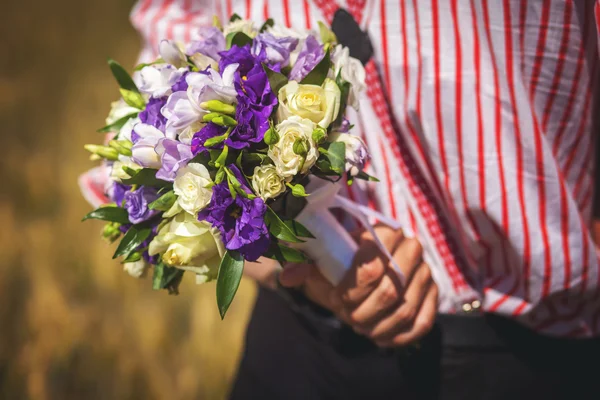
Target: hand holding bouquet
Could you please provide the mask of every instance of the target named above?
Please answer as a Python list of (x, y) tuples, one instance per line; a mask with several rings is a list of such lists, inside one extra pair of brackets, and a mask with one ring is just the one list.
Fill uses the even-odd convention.
[(336, 43), (335, 35), (321, 24), (321, 34), (297, 33), (268, 21), (258, 30), (253, 23), (235, 17), (222, 29), (217, 21), (213, 27), (202, 31), (202, 39), (184, 46), (165, 40), (160, 43), (160, 59), (136, 68), (139, 73), (137, 84), (119, 64), (111, 60), (109, 65), (120, 87), (121, 99), (114, 103), (105, 128), (100, 129), (108, 135), (104, 145), (86, 145), (93, 159), (102, 160), (102, 164), (80, 180), (85, 196), (100, 207), (85, 217), (107, 221), (102, 235), (111, 242), (120, 241), (113, 258), (121, 257), (131, 275), (140, 276), (149, 268), (153, 269), (153, 287), (175, 293), (185, 271), (194, 272), (198, 283), (217, 280), (217, 301), (222, 317), (226, 313), (241, 279), (244, 262), (267, 257), (283, 262), (305, 262), (308, 258), (301, 249), (335, 269), (336, 255), (340, 251), (345, 259), (353, 256), (353, 241), (326, 209), (335, 195), (337, 186), (329, 183), (341, 180), (350, 184), (355, 179), (373, 179), (363, 171), (369, 155), (363, 141), (347, 132), (352, 128), (344, 117), (346, 105), (358, 106), (358, 95), (363, 88), (365, 74), (360, 61), (349, 57), (348, 49)]

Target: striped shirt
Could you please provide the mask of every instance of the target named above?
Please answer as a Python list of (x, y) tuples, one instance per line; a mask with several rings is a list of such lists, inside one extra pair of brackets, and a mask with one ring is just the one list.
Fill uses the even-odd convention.
[(600, 280), (598, 252), (590, 234), (595, 160), (594, 115), (598, 75), (597, 23), (600, 19), (600, 5), (582, 0), (140, 0), (131, 13), (132, 24), (144, 36), (143, 62), (155, 57), (159, 41), (164, 38), (187, 42), (198, 35), (198, 27), (210, 25), (215, 14), (225, 22), (232, 13), (260, 22), (270, 18), (297, 29), (314, 29), (319, 21), (330, 22), (337, 7), (348, 9), (370, 35), (376, 53), (366, 67), (368, 89), (361, 100), (359, 112), (350, 111), (350, 117), (372, 152), (371, 173), (379, 177), (382, 183), (353, 185), (346, 194), (354, 200), (372, 206), (402, 222), (408, 235), (417, 235), (425, 250), (425, 258), (440, 289), (440, 312), (491, 312), (510, 316), (542, 333), (558, 336), (585, 337), (600, 335)]

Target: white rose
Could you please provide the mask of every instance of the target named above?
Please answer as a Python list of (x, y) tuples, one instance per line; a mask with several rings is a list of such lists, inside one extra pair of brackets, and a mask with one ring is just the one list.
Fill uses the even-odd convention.
[(254, 173), (252, 177), (252, 186), (256, 193), (265, 201), (270, 198), (274, 198), (286, 191), (285, 181), (277, 172), (277, 168), (272, 165), (266, 165), (264, 166), (259, 166), (254, 169)]
[(159, 45), (159, 52), (161, 57), (165, 62), (174, 66), (177, 68), (182, 68), (187, 66), (187, 60), (182, 48), (182, 46), (173, 41), (167, 40), (162, 40)]
[(160, 230), (158, 234), (151, 242), (148, 250), (150, 255), (160, 254), (162, 259), (167, 265), (181, 269), (191, 271), (199, 275), (197, 283), (205, 282), (216, 278), (221, 260), (226, 251), (218, 230), (206, 222), (197, 220), (194, 216), (184, 212), (177, 215), (164, 226)]
[[(182, 143), (187, 145), (191, 145), (192, 140), (195, 134), (201, 130), (206, 124), (200, 121), (196, 121), (184, 129), (176, 135), (178, 140)], [(175, 134), (175, 131), (167, 129), (166, 136)]]
[(332, 140), (335, 142), (341, 142), (345, 144), (345, 169), (351, 176), (355, 176), (364, 169), (365, 165), (370, 158), (370, 155), (364, 142), (360, 137), (346, 133), (340, 133)]
[(278, 121), (282, 121), (293, 115), (309, 119), (321, 127), (325, 129), (337, 118), (339, 112), (341, 92), (336, 83), (330, 79), (326, 79), (323, 86), (298, 84), (296, 81), (291, 81), (280, 89), (278, 96), (279, 104), (277, 115)]
[(146, 262), (142, 259), (139, 260), (135, 262), (124, 263), (123, 266), (124, 271), (128, 273), (131, 276), (135, 278), (141, 278), (144, 274), (146, 271), (147, 266)]
[(172, 93), (171, 87), (176, 84), (186, 70), (185, 68), (178, 69), (170, 65), (166, 65), (162, 65), (154, 66), (154, 65), (144, 67), (140, 72), (140, 83), (139, 88), (141, 92), (150, 95), (151, 97), (158, 98), (166, 96)]
[(240, 32), (244, 33), (250, 37), (253, 38), (259, 33), (254, 26), (254, 22), (250, 20), (239, 19), (229, 23), (224, 27), (223, 35), (226, 36), (231, 33)]
[[(277, 125), (276, 129), (279, 136), (279, 141), (269, 149), (268, 154), (273, 161), (279, 175), (284, 178), (291, 178), (301, 173), (306, 173), (314, 164), (318, 157), (318, 152), (316, 143), (312, 140), (312, 133), (316, 126), (314, 122), (308, 119), (297, 116), (292, 116)], [(307, 154), (305, 160), (302, 156), (295, 154), (293, 150), (294, 144), (299, 139), (304, 141), (307, 147)]]
[(351, 85), (349, 93), (348, 102), (354, 109), (358, 110), (359, 106), (359, 94), (366, 89), (365, 78), (366, 80), (366, 72), (360, 60), (350, 57), (348, 48), (338, 44), (332, 56), (332, 61), (334, 64), (335, 77), (341, 73), (341, 78)]
[(178, 196), (177, 201), (181, 208), (192, 215), (196, 216), (198, 212), (204, 208), (210, 203), (212, 195), (212, 190), (206, 187), (211, 184), (212, 180), (208, 171), (204, 165), (197, 163), (189, 163), (187, 166), (178, 170), (176, 176), (173, 187), (174, 193)]
[(137, 108), (129, 106), (122, 98), (117, 101), (111, 102), (111, 109), (106, 119), (106, 125), (110, 125), (122, 118), (133, 113), (138, 113), (139, 111)]

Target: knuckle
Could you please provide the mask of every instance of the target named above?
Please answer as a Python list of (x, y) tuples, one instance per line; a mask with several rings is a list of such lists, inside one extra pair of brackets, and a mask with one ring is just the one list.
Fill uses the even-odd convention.
[(434, 322), (433, 318), (420, 318), (415, 321), (415, 325), (414, 326), (416, 331), (421, 332), (419, 333), (424, 334), (428, 332), (433, 328)]
[(347, 317), (348, 323), (353, 326), (359, 327), (361, 325), (362, 321), (361, 315), (355, 311), (353, 311), (349, 313), (348, 312)]
[(375, 261), (368, 262), (359, 267), (359, 285), (367, 285), (377, 280), (381, 277), (382, 273), (383, 272), (379, 262)]
[(414, 238), (408, 238), (410, 239), (405, 239), (405, 245), (410, 254), (417, 255), (421, 255), (423, 250), (422, 246), (419, 240), (418, 240)]
[(384, 279), (381, 283), (379, 290), (379, 295), (381, 304), (386, 305), (390, 305), (396, 302), (399, 298), (398, 292), (393, 282), (389, 279)]
[(412, 323), (414, 320), (416, 316), (417, 312), (417, 310), (415, 306), (411, 304), (405, 303), (398, 309), (397, 314), (398, 318), (401, 322), (405, 322)]

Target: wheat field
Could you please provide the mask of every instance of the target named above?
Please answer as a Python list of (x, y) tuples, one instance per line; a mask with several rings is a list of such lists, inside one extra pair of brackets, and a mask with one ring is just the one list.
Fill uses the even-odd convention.
[(119, 263), (111, 260), (112, 248), (99, 239), (101, 222), (79, 222), (89, 208), (77, 189), (77, 176), (92, 165), (82, 147), (86, 142), (98, 142), (102, 137), (94, 131), (102, 125), (110, 103), (119, 94), (105, 62), (108, 55), (129, 67), (134, 65), (140, 41), (127, 20), (133, 0), (21, 0), (3, 5), (0, 15), (0, 119), (2, 132), (0, 219), (0, 399), (221, 399), (226, 397), (242, 349), (244, 330), (255, 295), (254, 284), (245, 280), (224, 322), (220, 320), (215, 302), (214, 284), (196, 287), (191, 276), (184, 280), (179, 297), (153, 291), (149, 280), (135, 280), (124, 273)]

